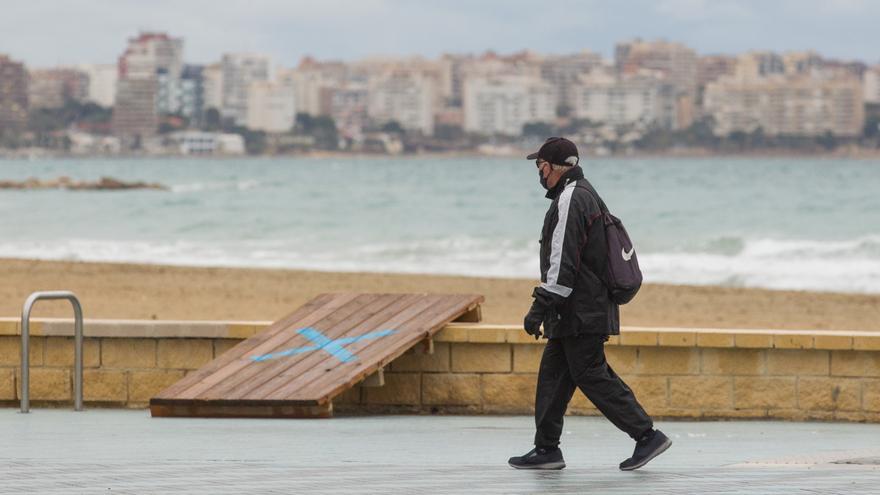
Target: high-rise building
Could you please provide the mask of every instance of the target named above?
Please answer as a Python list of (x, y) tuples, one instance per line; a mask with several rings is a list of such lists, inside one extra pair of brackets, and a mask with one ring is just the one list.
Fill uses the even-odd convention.
[(367, 112), (370, 118), (380, 123), (395, 121), (408, 131), (416, 131), (426, 135), (433, 135), (436, 86), (436, 79), (420, 71), (401, 69), (390, 69), (371, 77), (369, 81)]
[(698, 60), (697, 77), (697, 93), (694, 99), (689, 100), (685, 100), (686, 104), (690, 109), (690, 118), (680, 118), (679, 122), (692, 121), (698, 108), (702, 108), (703, 95), (707, 84), (715, 81), (722, 77), (736, 75), (737, 67), (737, 58), (732, 56), (718, 55), (700, 56)]
[(9, 131), (17, 132), (22, 130), (27, 126), (29, 105), (28, 104), (28, 75), (23, 63), (14, 61), (6, 55), (0, 54), (0, 136)]
[(182, 67), (183, 40), (179, 38), (171, 38), (165, 33), (141, 32), (138, 37), (130, 38), (125, 52), (119, 57), (117, 90), (113, 116), (113, 126), (114, 134), (123, 138), (127, 146), (157, 132), (159, 114), (177, 113), (180, 108), (180, 78)]
[(76, 69), (68, 68), (34, 69), (29, 72), (29, 108), (61, 108), (67, 100), (80, 101), (86, 101), (88, 94), (89, 79), (87, 74)]
[(471, 55), (445, 54), (440, 58), (441, 80), (438, 90), (441, 97), (445, 98), (445, 106), (460, 109), (463, 101), (463, 87), (465, 76), (465, 67), (475, 58)]
[(716, 123), (715, 131), (716, 135), (726, 135), (735, 131), (752, 132), (759, 128), (767, 135), (806, 136), (819, 136), (828, 133), (842, 137), (854, 137), (862, 134), (864, 123), (864, 91), (860, 80), (852, 76), (833, 79), (797, 75), (787, 76), (777, 74), (769, 77), (751, 78), (726, 77), (707, 85), (704, 97), (705, 112), (713, 116)]
[(123, 139), (126, 146), (130, 146), (156, 134), (158, 125), (157, 103), (158, 83), (156, 78), (123, 78), (117, 82), (117, 96), (112, 119), (113, 134)]
[(567, 113), (573, 104), (575, 87), (579, 85), (580, 79), (601, 66), (603, 62), (600, 55), (589, 51), (585, 51), (577, 54), (554, 56), (546, 56), (540, 62), (541, 77), (553, 85), (557, 93), (558, 105), (557, 112), (561, 114)]
[(180, 107), (180, 80), (183, 64), (183, 40), (179, 38), (171, 38), (165, 33), (141, 33), (138, 37), (129, 39), (128, 47), (119, 62), (119, 78), (124, 79), (140, 79), (153, 77), (157, 79), (157, 94), (156, 103), (159, 114), (179, 113)]
[(126, 50), (119, 59), (118, 65), (120, 78), (131, 79), (142, 79), (154, 77), (160, 70), (170, 74), (172, 78), (179, 78), (183, 64), (183, 40), (179, 38), (171, 38), (165, 33), (159, 33), (141, 32), (138, 37), (129, 39)]
[(698, 59), (696, 52), (682, 44), (663, 41), (648, 42), (637, 39), (633, 41), (617, 44), (615, 48), (615, 65), (620, 76), (634, 75), (646, 69), (660, 72), (678, 93), (682, 93), (692, 98), (696, 96)]
[(185, 65), (181, 73), (180, 86), (180, 114), (189, 119), (191, 123), (201, 124), (205, 107), (204, 70), (204, 66), (196, 65)]
[(277, 133), (290, 131), (294, 125), (296, 113), (295, 104), (295, 95), (292, 87), (288, 85), (266, 81), (253, 81), (249, 87), (247, 103), (247, 116), (246, 125), (249, 129)]
[[(347, 91), (350, 87), (355, 93), (351, 96), (357, 96), (358, 89), (366, 86), (369, 78), (369, 69), (376, 69), (368, 64), (346, 64), (338, 61), (320, 62), (305, 56), (295, 70), (284, 72), (279, 78), (291, 84), (295, 88), (297, 112), (315, 116), (320, 115), (332, 115), (334, 111), (334, 99), (337, 91)], [(337, 104), (346, 102), (347, 98), (342, 98)]]
[(223, 72), (221, 64), (215, 63), (204, 67), (202, 74), (203, 84), (204, 109), (214, 108), (218, 111), (222, 109), (223, 99)]
[(525, 52), (508, 56), (502, 56), (490, 51), (478, 56), (470, 55), (444, 55), (440, 61), (440, 95), (445, 104), (439, 105), (435, 117), (440, 119), (446, 125), (456, 125), (452, 122), (460, 121), (464, 123), (464, 89), (467, 80), (475, 78), (504, 78), (510, 76), (533, 78), (540, 78), (542, 69), (540, 58), (529, 52)]
[(318, 71), (310, 69), (303, 69), (299, 68), (290, 76), (294, 81), (293, 87), (296, 93), (296, 99), (299, 112), (315, 116), (326, 113), (327, 109), (322, 108), (322, 90), (328, 87), (332, 87), (325, 80), (323, 75)]
[(271, 64), (268, 56), (252, 54), (224, 54), (222, 58), (222, 101), (221, 112), (224, 118), (230, 118), (238, 125), (246, 125), (248, 114), (248, 100), (249, 90), (252, 83), (271, 80)]
[(97, 104), (104, 107), (112, 107), (114, 104), (119, 70), (117, 65), (111, 64), (83, 64), (76, 67), (80, 72), (86, 73), (88, 80), (88, 92), (86, 100)]
[(620, 76), (605, 74), (595, 74), (581, 80), (579, 85), (573, 87), (572, 116), (579, 119), (587, 119), (593, 122), (614, 125), (631, 125), (654, 126), (670, 129), (679, 128), (679, 119), (678, 96), (674, 87), (663, 78), (650, 72), (642, 75)]
[(865, 103), (876, 104), (880, 104), (880, 65), (876, 65), (867, 69), (863, 77), (864, 89), (864, 97)]
[(181, 78), (175, 76), (171, 73), (161, 68), (156, 75), (157, 89), (156, 102), (158, 115), (176, 114), (181, 112), (182, 96)]
[(509, 75), (496, 77), (469, 77), (465, 80), (463, 92), (464, 131), (489, 135), (499, 135), (517, 136), (522, 134), (524, 124), (555, 121), (558, 101), (556, 87), (536, 76)]

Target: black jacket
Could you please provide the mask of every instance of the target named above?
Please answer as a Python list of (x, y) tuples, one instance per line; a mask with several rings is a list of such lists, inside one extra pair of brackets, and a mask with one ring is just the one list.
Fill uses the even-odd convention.
[(548, 191), (547, 198), (552, 199), (552, 203), (545, 216), (541, 237), (540, 254), (541, 286), (536, 288), (533, 294), (537, 303), (545, 307), (544, 334), (549, 339), (581, 334), (619, 335), (619, 306), (610, 300), (604, 280), (607, 265), (605, 231), (602, 224), (600, 204), (604, 205), (593, 187), (584, 177), (582, 169), (577, 165), (562, 176), (556, 186)]

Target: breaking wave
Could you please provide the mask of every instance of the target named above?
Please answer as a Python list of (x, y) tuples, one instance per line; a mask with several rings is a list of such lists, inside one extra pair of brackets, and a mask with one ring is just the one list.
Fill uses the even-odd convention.
[[(305, 247), (301, 241), (288, 240), (211, 242), (203, 241), (112, 241), (79, 239), (44, 241), (0, 241), (0, 257), (82, 261), (121, 262), (203, 266), (254, 267), (304, 269), (328, 271), (414, 273), (520, 278), (538, 277), (537, 244), (532, 240), (511, 240), (456, 236), (394, 243), (353, 243), (344, 246), (322, 245), (319, 241)], [(863, 293), (880, 293), (880, 234), (836, 241), (720, 238), (698, 246), (651, 252), (639, 251), (639, 261), (647, 282)]]

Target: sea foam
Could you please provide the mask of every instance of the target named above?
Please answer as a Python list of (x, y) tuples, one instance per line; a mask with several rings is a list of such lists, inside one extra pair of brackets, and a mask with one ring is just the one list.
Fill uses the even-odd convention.
[[(367, 244), (305, 248), (295, 240), (202, 242), (178, 240), (169, 242), (72, 239), (61, 241), (0, 241), (0, 257), (80, 261), (122, 262), (177, 265), (306, 269), (323, 271), (417, 273), (512, 278), (538, 278), (537, 242), (455, 236), (446, 238)], [(714, 250), (678, 250), (637, 253), (646, 282), (862, 293), (880, 293), (880, 236), (867, 236), (851, 240), (831, 241), (758, 239), (742, 241), (742, 248), (735, 253), (719, 254)]]

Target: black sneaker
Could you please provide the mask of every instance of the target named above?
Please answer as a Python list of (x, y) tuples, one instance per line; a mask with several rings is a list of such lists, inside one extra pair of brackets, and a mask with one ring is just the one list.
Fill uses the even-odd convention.
[(664, 434), (658, 430), (653, 430), (653, 432), (638, 440), (632, 457), (620, 463), (619, 468), (624, 471), (629, 471), (639, 469), (651, 460), (662, 453), (670, 447), (673, 442)]
[(536, 448), (522, 456), (512, 457), (507, 461), (512, 468), (520, 469), (559, 470), (565, 468), (565, 463), (560, 448), (551, 449), (540, 448)]

